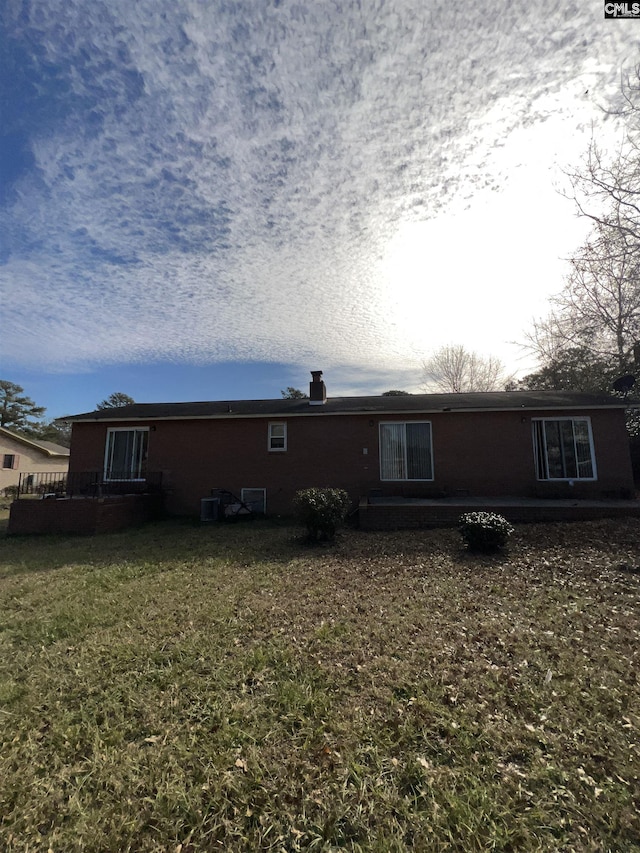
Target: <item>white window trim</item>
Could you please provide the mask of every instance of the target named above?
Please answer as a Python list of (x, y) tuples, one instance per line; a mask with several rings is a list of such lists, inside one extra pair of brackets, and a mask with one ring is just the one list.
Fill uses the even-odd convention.
[[(288, 438), (287, 421), (271, 421), (268, 425), (268, 439), (267, 443), (268, 451), (276, 453), (281, 452), (287, 452)], [(284, 434), (284, 447), (272, 447), (272, 428), (275, 426), (282, 426)]]
[(109, 434), (117, 432), (130, 432), (134, 431), (141, 432), (149, 432), (149, 427), (115, 427), (108, 428), (105, 441), (105, 448), (103, 472), (103, 477), (105, 482), (145, 482), (147, 477), (111, 478), (107, 476), (109, 469), (108, 461), (109, 453)]
[[(380, 482), (409, 482), (413, 483), (426, 482), (433, 482), (435, 478), (435, 470), (433, 450), (433, 429), (432, 422), (427, 420), (409, 420), (405, 421), (379, 421), (378, 441), (379, 447), (379, 460)], [(386, 425), (402, 425), (406, 427), (407, 424), (429, 424), (430, 428), (429, 433), (430, 439), (429, 446), (432, 474), (431, 478), (383, 478), (382, 473), (383, 469), (382, 454), (382, 438), (381, 440), (382, 427)], [(405, 431), (404, 454), (404, 467), (407, 471), (406, 446), (406, 431)]]
[(241, 501), (246, 504), (245, 492), (263, 492), (263, 498), (264, 512), (266, 515), (267, 507), (267, 489), (262, 487), (257, 487), (253, 488), (247, 487), (242, 487), (241, 490)]
[[(537, 482), (592, 482), (597, 481), (597, 465), (591, 423), (591, 418), (588, 416), (578, 416), (576, 417), (565, 416), (561, 417), (532, 418), (532, 439), (534, 454), (534, 463)], [(557, 422), (560, 421), (567, 421), (574, 422), (579, 421), (586, 422), (587, 426), (593, 474), (591, 477), (584, 477), (577, 475), (573, 477), (553, 477), (539, 478), (538, 473), (540, 468), (538, 454), (538, 448), (535, 431), (535, 424), (539, 422)], [(544, 461), (544, 468), (548, 475), (548, 455), (546, 439), (546, 430), (542, 429), (542, 435), (545, 457)], [(575, 446), (575, 434), (574, 436), (574, 450), (577, 460), (577, 450)]]

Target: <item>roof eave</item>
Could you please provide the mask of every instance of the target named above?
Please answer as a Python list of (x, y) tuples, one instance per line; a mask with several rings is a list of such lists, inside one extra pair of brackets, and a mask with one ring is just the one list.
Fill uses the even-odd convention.
[(320, 417), (351, 416), (388, 416), (434, 414), (456, 414), (490, 412), (522, 412), (608, 410), (633, 408), (628, 403), (612, 404), (598, 404), (568, 405), (564, 404), (531, 406), (489, 407), (445, 407), (410, 409), (379, 409), (343, 410), (337, 411), (317, 410), (291, 413), (274, 411), (265, 413), (214, 413), (202, 415), (194, 414), (187, 415), (133, 416), (118, 418), (92, 418), (82, 417), (67, 419), (72, 423), (122, 423), (160, 421), (195, 420), (227, 420)]
[(37, 441), (29, 439), (28, 437), (17, 434), (5, 428), (0, 428), (4, 434), (8, 433), (10, 438), (34, 448), (49, 457), (56, 458), (68, 458), (69, 454), (67, 453), (58, 453), (42, 446)]

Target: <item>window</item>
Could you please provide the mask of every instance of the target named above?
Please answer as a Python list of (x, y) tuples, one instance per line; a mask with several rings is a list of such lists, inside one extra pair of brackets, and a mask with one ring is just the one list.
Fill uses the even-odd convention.
[(125, 428), (108, 429), (105, 456), (105, 468), (104, 475), (106, 480), (144, 480), (146, 473), (148, 438), (148, 428), (129, 429)]
[(18, 457), (14, 454), (3, 454), (3, 469), (13, 469), (17, 468), (17, 459)]
[(589, 418), (562, 418), (558, 419), (533, 419), (533, 435), (534, 451), (537, 479), (545, 480), (596, 479), (596, 471), (590, 422)]
[(380, 472), (381, 480), (433, 480), (431, 422), (407, 422), (405, 423), (380, 423)]
[(273, 422), (269, 423), (268, 432), (268, 447), (269, 451), (287, 451), (287, 424), (284, 422)]
[(266, 514), (266, 488), (241, 488), (241, 499), (254, 513), (261, 514)]

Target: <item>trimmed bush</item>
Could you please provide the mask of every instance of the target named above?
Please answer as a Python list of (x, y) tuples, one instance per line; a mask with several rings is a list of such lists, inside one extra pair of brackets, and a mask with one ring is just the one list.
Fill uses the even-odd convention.
[(326, 488), (311, 488), (297, 492), (294, 500), (294, 511), (297, 518), (306, 528), (311, 539), (333, 539), (337, 528), (344, 522), (350, 506), (350, 499), (346, 491), (342, 489)]
[(497, 550), (506, 544), (509, 537), (515, 530), (504, 517), (495, 513), (480, 511), (461, 515), (458, 528), (468, 548), (473, 551), (492, 551)]

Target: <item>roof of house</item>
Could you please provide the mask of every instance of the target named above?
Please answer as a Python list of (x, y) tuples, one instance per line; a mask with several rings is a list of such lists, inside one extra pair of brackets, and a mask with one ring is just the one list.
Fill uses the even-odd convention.
[(30, 446), (42, 452), (49, 457), (61, 457), (59, 456), (69, 457), (70, 453), (70, 449), (54, 443), (32, 438), (12, 431), (4, 427), (0, 427), (0, 436), (6, 436), (25, 445)]
[(626, 408), (629, 404), (619, 397), (581, 392), (547, 391), (510, 391), (506, 392), (490, 392), (423, 394), (403, 396), (368, 396), (328, 398), (324, 404), (310, 405), (309, 399), (243, 400), (166, 403), (137, 403), (125, 406), (66, 416), (65, 421), (86, 421), (107, 422), (144, 420), (209, 419), (256, 417), (282, 417), (363, 414), (398, 414), (475, 411), (544, 410), (578, 410), (608, 408)]

